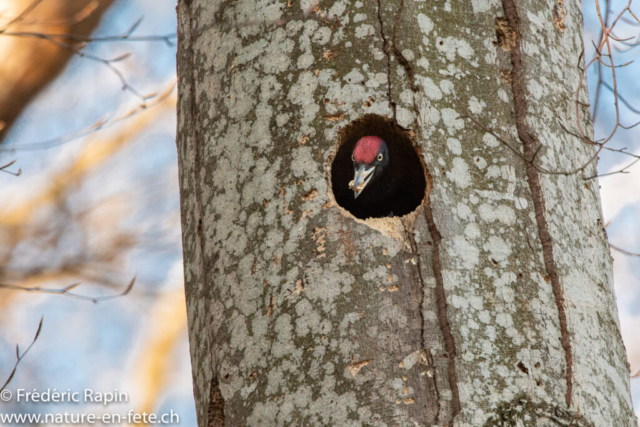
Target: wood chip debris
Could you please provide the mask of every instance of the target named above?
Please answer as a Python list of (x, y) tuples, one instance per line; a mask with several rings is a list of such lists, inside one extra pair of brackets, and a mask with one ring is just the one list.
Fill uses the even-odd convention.
[[(359, 194), (363, 190), (365, 183), (363, 180), (358, 186), (356, 189), (356, 190)], [(351, 180), (349, 183), (349, 189), (353, 191), (354, 187), (354, 180)]]

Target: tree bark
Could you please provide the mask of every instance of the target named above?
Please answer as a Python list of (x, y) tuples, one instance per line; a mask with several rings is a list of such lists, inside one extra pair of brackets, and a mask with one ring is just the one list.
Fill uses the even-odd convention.
[[(185, 274), (195, 396), (199, 426), (351, 425), (398, 426), (635, 426), (625, 352), (620, 336), (607, 238), (602, 222), (597, 179), (583, 179), (595, 175), (594, 148), (573, 135), (576, 126), (576, 96), (582, 65), (582, 17), (579, 3), (517, 0), (454, 2), (424, 2), (407, 0), (248, 2), (182, 0), (179, 4), (178, 73), (179, 77), (178, 132)], [(336, 205), (330, 184), (331, 162), (345, 128), (366, 117), (409, 131), (426, 166), (427, 195), (417, 212), (401, 218), (358, 220)], [(585, 90), (578, 93), (580, 126), (590, 131), (588, 97)]]

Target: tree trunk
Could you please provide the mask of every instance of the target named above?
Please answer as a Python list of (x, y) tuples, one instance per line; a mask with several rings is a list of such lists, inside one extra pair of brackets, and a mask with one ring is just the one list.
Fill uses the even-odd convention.
[[(180, 81), (178, 135), (185, 273), (195, 396), (199, 426), (351, 425), (396, 426), (635, 426), (629, 389), (629, 372), (619, 330), (607, 237), (603, 227), (598, 188), (593, 162), (571, 174), (595, 155), (593, 147), (577, 138), (576, 96), (582, 65), (582, 17), (579, 2), (519, 0), (484, 1), (339, 0), (272, 2), (182, 0), (179, 5), (178, 73)], [(374, 134), (383, 128), (410, 138), (426, 167), (427, 198), (415, 212), (402, 218), (357, 219), (336, 204), (330, 176), (338, 147), (354, 136), (353, 129)], [(579, 126), (590, 131), (588, 97), (585, 90), (579, 92)]]

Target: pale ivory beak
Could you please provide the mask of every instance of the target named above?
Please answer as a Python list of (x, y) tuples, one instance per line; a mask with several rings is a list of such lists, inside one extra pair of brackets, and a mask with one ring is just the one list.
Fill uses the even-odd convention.
[(354, 198), (358, 197), (367, 185), (373, 176), (376, 166), (372, 166), (368, 167), (365, 165), (361, 165), (355, 172), (354, 180), (350, 183), (350, 187), (354, 192)]

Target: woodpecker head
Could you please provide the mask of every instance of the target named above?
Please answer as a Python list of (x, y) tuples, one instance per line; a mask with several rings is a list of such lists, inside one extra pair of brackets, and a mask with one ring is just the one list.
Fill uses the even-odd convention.
[(358, 197), (371, 181), (380, 175), (389, 162), (388, 150), (385, 142), (380, 138), (376, 136), (365, 136), (358, 141), (353, 151), (352, 158), (355, 173), (354, 180), (350, 183), (350, 187), (354, 192), (354, 198)]

